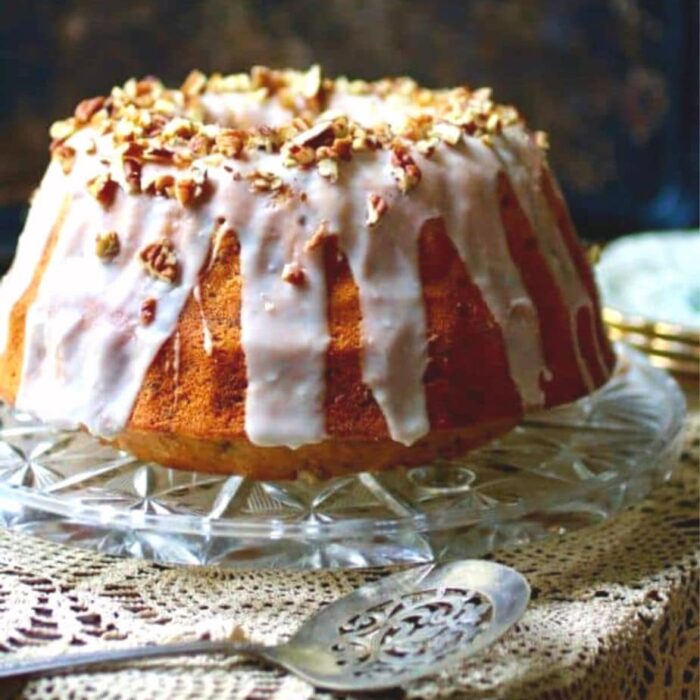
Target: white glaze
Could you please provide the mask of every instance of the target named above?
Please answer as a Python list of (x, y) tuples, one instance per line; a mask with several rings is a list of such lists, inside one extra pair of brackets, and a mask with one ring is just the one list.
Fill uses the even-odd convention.
[(200, 316), (202, 328), (202, 342), (203, 348), (207, 356), (211, 357), (213, 350), (213, 340), (210, 328), (206, 317), (204, 311), (201, 298), (201, 290), (199, 284), (196, 284), (193, 290), (193, 296), (197, 304)]
[[(102, 169), (96, 157), (88, 157), (81, 153), (82, 134), (78, 134), (73, 142), (80, 151), (68, 181), (73, 201), (27, 317), (24, 361), (16, 406), (51, 424), (72, 427), (82, 425), (95, 435), (111, 437), (120, 432), (128, 419), (147, 370), (160, 347), (172, 333), (207, 254), (212, 223), (204, 212), (196, 215), (173, 200), (143, 196), (128, 196), (120, 190), (112, 207), (105, 209), (86, 191), (85, 182)], [(164, 234), (170, 237), (180, 252), (181, 278), (177, 286), (147, 276), (138, 258), (138, 250)], [(110, 230), (119, 232), (122, 251), (112, 263), (103, 263), (95, 254), (95, 235)], [(149, 297), (157, 300), (156, 319), (147, 327), (140, 322), (141, 303)]]
[[(61, 187), (40, 188), (42, 200), (69, 190), (73, 203), (27, 319), (25, 358), (17, 404), (49, 423), (83, 425), (94, 434), (111, 437), (125, 427), (148, 368), (161, 345), (173, 334), (186, 299), (192, 292), (200, 310), (204, 353), (210, 356), (214, 345), (201, 302), (198, 278), (214, 239), (209, 265), (215, 265), (223, 230), (234, 229), (240, 244), (242, 345), (246, 360), (245, 430), (250, 441), (258, 445), (296, 447), (325, 439), (325, 360), (329, 342), (326, 283), (321, 250), (306, 250), (305, 245), (323, 220), (336, 233), (358, 288), (364, 344), (361, 371), (385, 417), (392, 438), (409, 446), (430, 431), (422, 376), (427, 363), (426, 323), (418, 263), (418, 238), (425, 221), (442, 216), (447, 233), (502, 331), (511, 374), (526, 409), (543, 405), (541, 378), (547, 375), (535, 309), (510, 254), (500, 215), (496, 182), (504, 163), (566, 301), (575, 309), (589, 302), (533, 176), (539, 163), (518, 134), (508, 134), (495, 152), (471, 137), (456, 146), (440, 143), (431, 160), (415, 155), (423, 174), (420, 186), (402, 195), (392, 179), (388, 151), (362, 154), (341, 165), (339, 182), (331, 185), (316, 172), (283, 168), (279, 155), (254, 153), (247, 160), (228, 162), (240, 178), (221, 167), (207, 167), (212, 199), (197, 208), (182, 208), (175, 200), (120, 193), (113, 206), (105, 211), (85, 190), (85, 181), (103, 170), (98, 156), (89, 157), (80, 150), (85, 131), (74, 137), (80, 154), (70, 177), (52, 174)], [(234, 93), (205, 98), (206, 118), (228, 124), (285, 123), (290, 114), (276, 103), (253, 103)], [(176, 244), (183, 271), (176, 286), (147, 277), (136, 255), (143, 246), (165, 234)], [(0, 297), (0, 323), (8, 315), (38, 260), (35, 245), (18, 248), (16, 280), (4, 284)], [(277, 173), (295, 194), (306, 193), (307, 201), (251, 191), (246, 176), (256, 169)], [(119, 232), (123, 250), (113, 263), (103, 264), (94, 253), (95, 234), (109, 229)], [(366, 126), (379, 121), (377, 102), (342, 96), (335, 102)], [(365, 225), (368, 196), (382, 196), (389, 210), (372, 230)], [(45, 242), (53, 225), (37, 208), (27, 227), (32, 239)], [(148, 327), (139, 322), (141, 302), (150, 296), (157, 300), (156, 320)], [(293, 261), (305, 274), (303, 285), (282, 280), (282, 268)], [(179, 337), (176, 332), (173, 366), (177, 386), (180, 372)], [(386, 112), (398, 124), (404, 107), (400, 98)], [(157, 173), (178, 171), (161, 165), (144, 167), (144, 180)], [(109, 144), (101, 140), (98, 147), (109, 154)]]
[[(295, 192), (306, 192), (307, 201), (278, 199), (267, 193), (250, 194), (246, 180), (220, 179), (220, 195), (213, 213), (237, 232), (241, 248), (242, 303), (241, 322), (248, 381), (246, 396), (246, 433), (255, 444), (296, 446), (324, 439), (325, 358), (329, 340), (327, 324), (327, 298), (321, 250), (305, 251), (305, 245), (324, 219), (338, 236), (359, 290), (363, 336), (366, 341), (363, 357), (363, 377), (384, 412), (392, 439), (410, 444), (429, 431), (422, 378), (427, 360), (425, 324), (416, 255), (420, 222), (401, 207), (395, 207), (394, 225), (369, 234), (364, 222), (369, 193), (383, 193), (388, 200), (400, 198), (389, 171), (389, 153), (382, 152), (358, 157), (343, 168), (341, 183), (331, 184), (313, 171), (284, 170), (275, 156), (260, 156), (254, 168), (279, 174)], [(284, 263), (296, 261), (306, 273), (305, 283), (298, 287), (281, 279)], [(254, 167), (249, 162), (234, 166), (245, 175)]]
[(434, 170), (434, 189), (429, 195), (437, 210), (444, 218), (446, 230), (472, 279), (479, 288), (486, 304), (503, 333), (511, 376), (519, 392), (525, 408), (538, 408), (545, 402), (539, 379), (549, 371), (545, 363), (535, 307), (523, 284), (520, 272), (511, 257), (501, 217), (497, 188), (497, 181), (500, 165), (493, 152), (478, 139), (466, 137), (465, 143), (454, 148), (441, 143), (431, 161), (420, 162), (426, 176)]
[[(511, 373), (526, 408), (542, 407), (544, 400), (540, 379), (551, 375), (544, 358), (537, 320), (537, 311), (523, 284), (520, 273), (511, 258), (500, 214), (496, 184), (501, 165), (493, 151), (476, 138), (465, 137), (465, 143), (452, 147), (440, 143), (431, 159), (417, 157), (423, 176), (420, 188), (410, 195), (413, 203), (417, 197), (423, 201), (422, 207), (411, 206), (411, 216), (422, 222), (436, 216), (442, 216), (447, 232), (472, 278), (478, 286), (491, 313), (502, 330)], [(408, 98), (394, 94), (386, 101), (374, 96), (351, 95), (341, 92), (333, 96), (330, 107), (347, 113), (350, 118), (368, 127), (385, 122), (400, 131), (408, 115), (421, 112)]]
[[(242, 280), (241, 305), (241, 340), (246, 359), (247, 379), (245, 427), (249, 439), (256, 444), (269, 446), (282, 445), (293, 447), (322, 440), (325, 436), (325, 420), (323, 406), (325, 394), (325, 356), (329, 340), (327, 328), (325, 278), (321, 256), (303, 250), (303, 242), (312, 234), (299, 224), (300, 209), (299, 200), (278, 198), (269, 193), (252, 193), (245, 178), (238, 181), (222, 170), (217, 176), (216, 196), (210, 206), (215, 215), (225, 220), (224, 226), (236, 231), (240, 246), (240, 265)], [(278, 172), (289, 181), (290, 172), (281, 167), (278, 157), (261, 155), (257, 163), (233, 164), (237, 171), (247, 173), (255, 169)], [(297, 286), (284, 281), (281, 276), (284, 265), (293, 260), (299, 261), (307, 275), (304, 285)]]
[[(558, 227), (554, 213), (551, 209), (542, 190), (540, 176), (545, 166), (543, 153), (528, 133), (520, 126), (505, 128), (502, 138), (495, 139), (495, 146), (521, 206), (529, 221), (538, 241), (540, 251), (545, 258), (570, 313), (570, 325), (577, 364), (588, 389), (595, 389), (595, 383), (583, 356), (578, 338), (576, 318), (579, 309), (588, 308), (591, 319), (595, 319), (595, 308), (570, 255)], [(599, 360), (604, 373), (608, 373), (598, 347)]]
[[(345, 254), (358, 290), (362, 320), (363, 352), (363, 380), (370, 388), (385, 417), (391, 438), (408, 446), (428, 432), (430, 428), (423, 383), (423, 377), (428, 360), (426, 324), (418, 264), (418, 239), (423, 223), (434, 214), (417, 206), (413, 195), (400, 195), (390, 174), (390, 156), (386, 151), (355, 159), (344, 175), (342, 191), (334, 191), (335, 200), (340, 200), (337, 212), (326, 211), (324, 216), (339, 235), (339, 246)], [(389, 210), (375, 228), (368, 229), (365, 223), (367, 200), (371, 194), (383, 197)]]
[(7, 350), (10, 314), (13, 308), (28, 288), (52, 231), (56, 225), (64, 210), (64, 199), (66, 195), (66, 179), (58, 162), (52, 162), (49, 167), (32, 199), (30, 211), (23, 231), (19, 238), (15, 258), (11, 267), (0, 283), (0, 355)]
[(258, 98), (249, 93), (237, 92), (227, 92), (225, 93), (207, 93), (201, 96), (201, 102), (204, 112), (204, 121), (227, 127), (246, 128), (265, 125), (272, 127), (278, 127), (289, 123), (294, 116), (292, 112), (286, 109), (274, 98), (265, 98), (263, 91)]

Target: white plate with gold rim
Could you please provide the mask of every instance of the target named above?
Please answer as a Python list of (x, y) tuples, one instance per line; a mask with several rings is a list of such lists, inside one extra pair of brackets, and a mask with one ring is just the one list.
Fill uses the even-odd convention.
[(684, 231), (650, 232), (625, 236), (611, 243), (604, 249), (596, 269), (596, 273), (605, 309), (604, 316), (607, 323), (621, 330), (655, 336), (693, 345), (700, 345), (700, 230), (685, 230)]

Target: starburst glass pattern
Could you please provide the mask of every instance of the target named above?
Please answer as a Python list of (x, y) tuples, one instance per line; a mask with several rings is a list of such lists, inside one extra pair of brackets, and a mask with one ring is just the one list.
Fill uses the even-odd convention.
[(667, 374), (650, 366), (643, 356), (620, 345), (618, 369), (606, 387), (574, 404), (531, 416), (508, 435), (458, 459), (374, 474), (364, 473), (324, 481), (305, 475), (293, 482), (256, 482), (237, 476), (210, 475), (169, 469), (152, 463), (144, 463), (85, 434), (57, 431), (4, 406), (0, 407), (0, 524), (42, 537), (92, 548), (107, 553), (151, 558), (162, 562), (250, 567), (359, 567), (479, 556), (493, 548), (553, 534), (601, 520), (647, 494), (652, 487), (670, 476), (681, 442), (685, 406), (681, 391)]

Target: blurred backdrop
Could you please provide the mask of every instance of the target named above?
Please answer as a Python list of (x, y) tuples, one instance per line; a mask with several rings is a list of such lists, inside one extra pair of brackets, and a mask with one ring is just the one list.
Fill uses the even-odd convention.
[(69, 114), (82, 97), (108, 93), (113, 84), (152, 73), (177, 86), (191, 69), (227, 72), (244, 70), (255, 64), (304, 68), (319, 61), (327, 73), (369, 78), (406, 73), (431, 86), (491, 85), (499, 101), (516, 103), (532, 125), (550, 132), (552, 159), (583, 237), (598, 241), (636, 229), (697, 226), (698, 217), (698, 0), (251, 0), (123, 0), (114, 3), (89, 0), (0, 1), (0, 37), (2, 100), (0, 139), (0, 258), (10, 256), (26, 209), (25, 201), (46, 167), (49, 122)]

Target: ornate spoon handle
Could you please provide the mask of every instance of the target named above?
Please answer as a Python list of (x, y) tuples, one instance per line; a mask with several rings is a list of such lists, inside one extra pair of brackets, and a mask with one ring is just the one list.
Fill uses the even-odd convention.
[(70, 653), (53, 658), (30, 660), (0, 666), (0, 679), (24, 677), (71, 672), (92, 666), (146, 659), (185, 655), (212, 654), (245, 654), (264, 658), (269, 661), (276, 662), (269, 649), (260, 645), (227, 641), (195, 641), (160, 645), (144, 646), (79, 653)]

